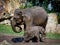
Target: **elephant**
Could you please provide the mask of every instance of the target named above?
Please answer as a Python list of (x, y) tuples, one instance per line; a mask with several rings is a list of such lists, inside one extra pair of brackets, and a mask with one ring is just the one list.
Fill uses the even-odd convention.
[(32, 40), (33, 43), (33, 41), (40, 42), (38, 41), (42, 42), (44, 40), (42, 38), (46, 37), (45, 36), (45, 31), (43, 27), (39, 26), (32, 26), (31, 25), (30, 30), (26, 31), (28, 30), (25, 31), (24, 38), (24, 42), (28, 42)]
[[(45, 29), (47, 23), (48, 17), (47, 13), (44, 9), (44, 8), (38, 6), (34, 6), (34, 7), (23, 9), (17, 9), (14, 11), (14, 15), (11, 20), (11, 24), (13, 31), (17, 33), (21, 32), (21, 24), (25, 25), (24, 26), (24, 29), (25, 31), (30, 29), (31, 26), (41, 26)], [(18, 32), (16, 29), (16, 26), (20, 28)]]

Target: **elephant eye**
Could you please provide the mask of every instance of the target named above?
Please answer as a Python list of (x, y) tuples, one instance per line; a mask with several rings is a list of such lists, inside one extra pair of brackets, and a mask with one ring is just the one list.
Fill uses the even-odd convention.
[(17, 15), (22, 15), (18, 13)]
[(6, 13), (3, 13), (4, 16)]
[(18, 13), (15, 15), (19, 15), (18, 16), (22, 14)]

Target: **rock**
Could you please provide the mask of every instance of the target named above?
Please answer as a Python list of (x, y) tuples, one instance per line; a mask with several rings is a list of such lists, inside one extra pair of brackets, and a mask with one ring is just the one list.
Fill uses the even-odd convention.
[(18, 1), (16, 0), (3, 0), (3, 5), (6, 10), (10, 13), (13, 12), (17, 7), (18, 9), (20, 5), (19, 4), (19, 0)]
[(60, 24), (58, 24), (56, 30), (57, 30), (56, 33), (60, 34)]
[(5, 40), (1, 42), (0, 45), (12, 45), (9, 43)]
[[(16, 8), (19, 8), (20, 7), (20, 0), (0, 0), (0, 18), (1, 18), (1, 15), (5, 16), (5, 15), (3, 15), (3, 14), (8, 14), (8, 16), (13, 14)], [(2, 6), (1, 5), (2, 5)], [(2, 14), (1, 14), (2, 13)], [(7, 17), (7, 16), (6, 16)]]
[(10, 22), (10, 20), (5, 20), (1, 22), (0, 23), (1, 24), (11, 25)]
[(48, 15), (48, 19), (46, 27), (46, 31), (48, 34), (48, 32), (52, 33), (56, 33), (57, 29), (56, 31), (56, 28), (58, 24), (57, 17), (56, 13), (51, 13), (49, 14)]

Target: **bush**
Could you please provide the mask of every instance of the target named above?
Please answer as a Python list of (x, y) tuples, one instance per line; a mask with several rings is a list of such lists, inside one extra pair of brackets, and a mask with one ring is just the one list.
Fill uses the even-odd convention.
[(33, 6), (32, 3), (33, 2), (27, 2), (24, 4), (20, 5), (20, 7), (18, 8), (22, 9), (29, 8)]
[(18, 8), (23, 9), (25, 8), (25, 4), (21, 4), (23, 5), (19, 5), (21, 6)]
[(57, 18), (58, 16), (58, 22), (60, 25), (60, 14), (59, 12)]
[(60, 39), (60, 34), (54, 33), (46, 33), (46, 37), (52, 39)]

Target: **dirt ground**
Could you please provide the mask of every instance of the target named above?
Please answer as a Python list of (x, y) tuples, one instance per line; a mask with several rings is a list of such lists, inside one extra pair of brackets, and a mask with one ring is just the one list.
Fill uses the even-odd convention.
[(4, 39), (5, 40), (13, 45), (60, 45), (60, 38), (59, 40), (57, 39), (47, 39), (47, 38), (43, 41), (45, 42), (39, 42), (31, 43), (33, 42), (27, 43), (19, 42), (15, 43), (11, 40), (14, 38), (19, 38), (16, 36), (10, 36), (4, 35), (0, 35), (0, 41), (1, 43)]

